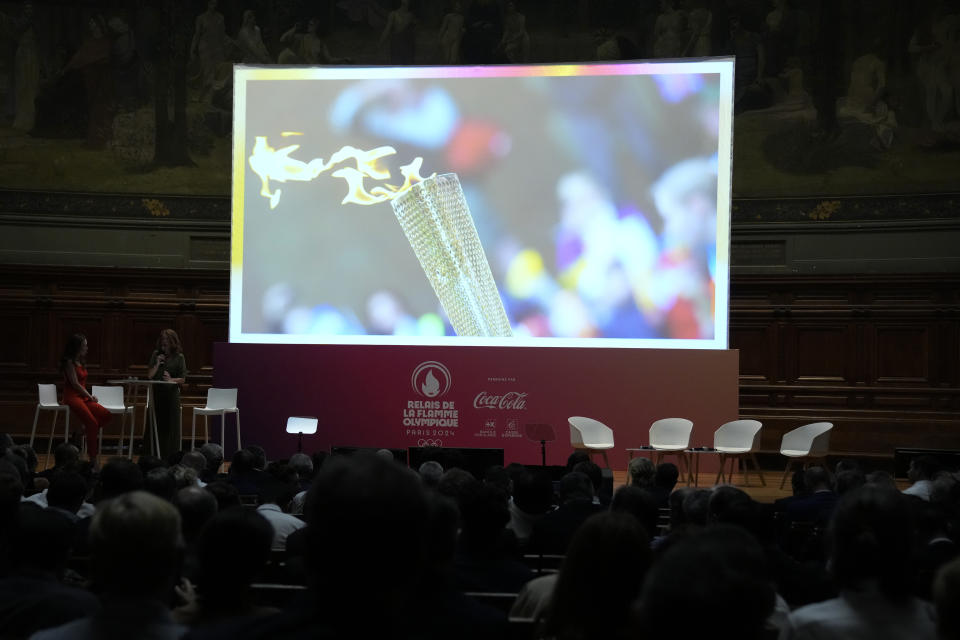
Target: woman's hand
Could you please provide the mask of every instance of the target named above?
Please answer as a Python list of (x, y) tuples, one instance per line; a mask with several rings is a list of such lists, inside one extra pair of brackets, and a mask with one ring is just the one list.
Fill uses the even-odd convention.
[(171, 379), (170, 373), (168, 371), (164, 371), (162, 377), (164, 381), (170, 381)]

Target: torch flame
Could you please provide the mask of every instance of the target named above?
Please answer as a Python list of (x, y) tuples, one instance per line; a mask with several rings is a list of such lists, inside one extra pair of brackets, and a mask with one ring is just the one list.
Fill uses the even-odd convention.
[[(270, 180), (280, 182), (295, 181), (311, 181), (321, 174), (346, 161), (353, 160), (356, 167), (345, 166), (333, 171), (330, 175), (346, 180), (348, 192), (341, 202), (363, 205), (377, 204), (397, 197), (416, 183), (424, 179), (419, 173), (424, 160), (418, 156), (411, 162), (399, 168), (404, 181), (399, 187), (388, 183), (367, 189), (363, 181), (367, 178), (383, 182), (392, 178), (389, 169), (381, 166), (380, 159), (397, 153), (391, 146), (382, 146), (367, 151), (346, 145), (333, 154), (326, 163), (321, 157), (305, 162), (290, 157), (291, 153), (299, 149), (300, 145), (291, 145), (277, 149), (270, 146), (265, 136), (257, 136), (249, 161), (251, 168), (261, 179), (260, 195), (268, 198), (272, 210), (279, 204), (281, 189), (271, 190)], [(297, 132), (282, 132), (282, 136), (303, 135)]]

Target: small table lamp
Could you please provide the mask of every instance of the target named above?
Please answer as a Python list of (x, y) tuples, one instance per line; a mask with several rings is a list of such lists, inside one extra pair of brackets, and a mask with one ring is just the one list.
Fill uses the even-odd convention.
[(293, 416), (288, 418), (286, 426), (286, 432), (299, 434), (298, 447), (298, 452), (302, 453), (302, 442), (303, 434), (315, 434), (317, 431), (318, 421), (318, 417)]
[(542, 466), (546, 467), (546, 442), (551, 442), (556, 440), (555, 430), (551, 424), (535, 423), (531, 424), (526, 424), (524, 429), (526, 437), (531, 440), (540, 442), (541, 446)]

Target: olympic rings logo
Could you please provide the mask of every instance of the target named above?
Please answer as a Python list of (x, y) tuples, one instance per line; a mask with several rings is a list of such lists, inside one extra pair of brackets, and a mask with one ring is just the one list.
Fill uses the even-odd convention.
[(442, 447), (442, 440), (438, 439), (420, 439), (416, 442), (418, 447)]

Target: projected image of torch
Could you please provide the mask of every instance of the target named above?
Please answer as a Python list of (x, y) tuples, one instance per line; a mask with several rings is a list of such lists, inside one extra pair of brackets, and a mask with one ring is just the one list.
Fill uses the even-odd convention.
[(488, 262), (457, 175), (449, 173), (429, 177), (415, 184), (391, 201), (394, 212), (430, 283), (438, 297), (456, 333), (461, 336), (510, 337), (512, 332)]

